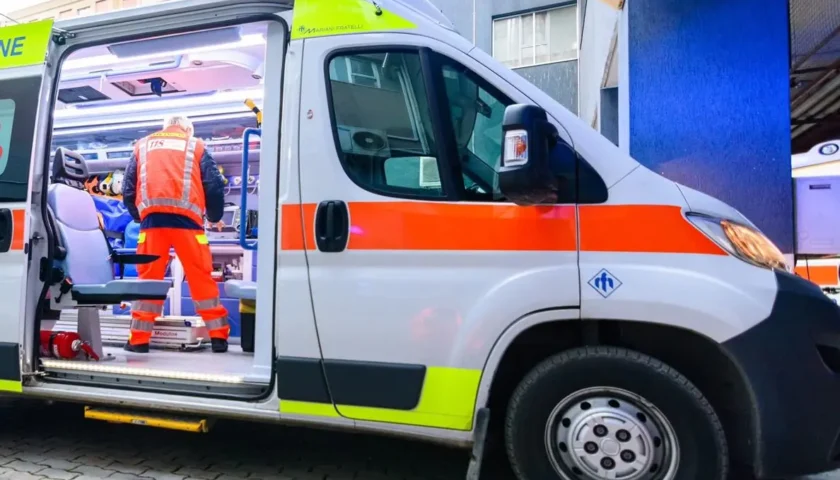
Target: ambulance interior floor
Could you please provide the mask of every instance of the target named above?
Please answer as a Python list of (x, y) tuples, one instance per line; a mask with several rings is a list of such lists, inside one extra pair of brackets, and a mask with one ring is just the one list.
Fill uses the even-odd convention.
[(103, 346), (104, 358), (100, 361), (41, 359), (49, 370), (60, 370), (91, 371), (136, 376), (205, 381), (235, 382), (236, 383), (247, 382), (247, 378), (253, 370), (253, 354), (243, 352), (239, 345), (230, 345), (228, 352), (222, 353), (213, 353), (209, 347), (201, 350), (188, 352), (162, 349), (152, 349), (148, 354), (128, 352), (117, 346)]

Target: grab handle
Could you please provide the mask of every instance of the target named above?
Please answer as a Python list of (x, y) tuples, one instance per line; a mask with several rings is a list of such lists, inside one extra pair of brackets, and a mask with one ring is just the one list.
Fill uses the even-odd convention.
[[(246, 187), (249, 174), (248, 164), (249, 160), (250, 140), (251, 135), (261, 136), (261, 129), (253, 128), (249, 128), (244, 131), (243, 136), (242, 171), (243, 183), (242, 181), (240, 208), (240, 222), (248, 218), (247, 200), (248, 190)], [(248, 250), (257, 250), (257, 241), (249, 242), (246, 239), (247, 228), (243, 228), (240, 223), (239, 236), (239, 243), (242, 248)]]

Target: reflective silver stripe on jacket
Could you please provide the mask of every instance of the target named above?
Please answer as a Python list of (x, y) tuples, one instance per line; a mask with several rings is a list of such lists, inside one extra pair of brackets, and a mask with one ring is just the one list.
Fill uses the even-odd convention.
[(205, 320), (204, 322), (208, 330), (216, 330), (229, 326), (227, 318), (221, 318), (219, 319), (209, 320)]
[(187, 143), (187, 149), (185, 153), (185, 164), (182, 189), (182, 195), (181, 199), (168, 198), (162, 198), (148, 199), (147, 172), (147, 146), (148, 138), (144, 139), (140, 144), (139, 149), (139, 162), (141, 195), (142, 201), (138, 206), (138, 210), (141, 215), (146, 208), (160, 206), (181, 208), (189, 211), (201, 217), (204, 213), (200, 207), (190, 202), (191, 184), (191, 179), (195, 157), (195, 151), (197, 147), (197, 139), (193, 137)]
[(216, 297), (211, 299), (201, 300), (194, 300), (194, 304), (196, 311), (205, 310), (221, 306), (221, 302), (220, 298)]
[(130, 325), (130, 329), (134, 331), (153, 332), (154, 322), (150, 322), (133, 319)]
[(185, 164), (183, 180), (182, 199), (181, 199), (183, 203), (189, 204), (192, 183), (191, 180), (194, 162), (195, 162), (195, 152), (197, 144), (197, 139), (193, 137), (189, 141), (187, 147), (185, 158), (186, 163)]
[(202, 210), (197, 206), (188, 202), (166, 198), (155, 198), (157, 199), (143, 200), (138, 207), (140, 214), (147, 208), (157, 206), (163, 206), (176, 207), (188, 210), (193, 213), (201, 217), (203, 214)]
[(153, 313), (158, 315), (162, 315), (164, 308), (163, 304), (157, 304), (152, 302), (146, 301), (136, 301), (131, 304), (131, 310), (136, 312), (140, 312)]
[[(147, 175), (147, 139), (143, 139), (140, 143), (139, 148), (139, 163), (140, 185), (140, 197), (144, 200), (148, 198)], [(142, 214), (143, 207), (141, 202), (139, 210)]]

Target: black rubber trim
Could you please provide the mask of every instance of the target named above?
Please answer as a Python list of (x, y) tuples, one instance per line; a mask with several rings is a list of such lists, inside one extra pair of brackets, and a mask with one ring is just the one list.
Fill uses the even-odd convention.
[(281, 400), (289, 400), (320, 403), (332, 403), (326, 384), (321, 359), (294, 357), (279, 357), (276, 362), (278, 396)]
[[(425, 377), (426, 367), (422, 365), (350, 361), (342, 360), (325, 360), (295, 357), (279, 357), (277, 361), (277, 369), (278, 395), (281, 400), (290, 400), (320, 403), (334, 403), (340, 405), (370, 407), (404, 410), (413, 410), (419, 402)], [(326, 379), (330, 382), (328, 391)]]
[(21, 381), (20, 364), (19, 344), (15, 343), (0, 343), (0, 380), (10, 380)]
[(753, 449), (755, 475), (759, 478), (787, 478), (825, 471), (840, 467), (836, 444), (840, 430), (840, 375), (830, 370), (821, 358), (817, 345), (840, 349), (840, 308), (813, 283), (786, 272), (776, 272), (777, 294), (770, 316), (760, 323), (721, 345), (742, 373), (752, 397), (752, 436), (750, 443)]
[(118, 305), (125, 301), (154, 300), (167, 300), (167, 294), (157, 295), (125, 294), (82, 294), (75, 290), (71, 290), (71, 298), (81, 305)]
[(427, 368), (422, 365), (363, 362), (336, 360), (324, 360), (324, 366), (335, 403), (340, 405), (374, 407), (401, 410), (413, 410), (419, 402)]

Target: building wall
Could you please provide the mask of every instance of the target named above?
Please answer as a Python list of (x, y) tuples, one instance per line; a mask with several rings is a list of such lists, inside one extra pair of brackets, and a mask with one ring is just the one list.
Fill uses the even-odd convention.
[[(575, 4), (573, 0), (432, 0), (435, 5), (451, 20), (460, 34), (488, 53), (493, 54), (493, 20), (522, 13)], [(566, 61), (513, 69), (518, 73), (550, 95), (571, 111), (578, 113), (578, 60)]]
[[(577, 114), (578, 110), (578, 59), (515, 69), (515, 71), (543, 90), (571, 111)], [(476, 3), (481, 3), (476, 12), (475, 44), (487, 52), (492, 54), (493, 37), (492, 32), (494, 19), (501, 18), (514, 14), (576, 4), (575, 0), (569, 1), (559, 0), (488, 0), (476, 0)], [(450, 0), (435, 0), (441, 2), (445, 2)]]
[(609, 72), (612, 56), (617, 53), (615, 47), (617, 39), (618, 21), (622, 11), (602, 1), (598, 0), (581, 3), (580, 8), (584, 9), (581, 21), (581, 37), (579, 51), (579, 105), (578, 114), (585, 122), (594, 128), (598, 129), (598, 119), (601, 114), (601, 89), (605, 87), (615, 87), (609, 84)]
[(569, 61), (518, 68), (514, 70), (533, 84), (550, 95), (573, 113), (578, 113), (578, 93), (577, 89), (578, 79), (578, 61)]
[(20, 22), (26, 22), (46, 19), (48, 18), (63, 19), (89, 15), (97, 13), (102, 13), (117, 9), (148, 5), (170, 0), (48, 0), (24, 9), (10, 12), (9, 16)]

